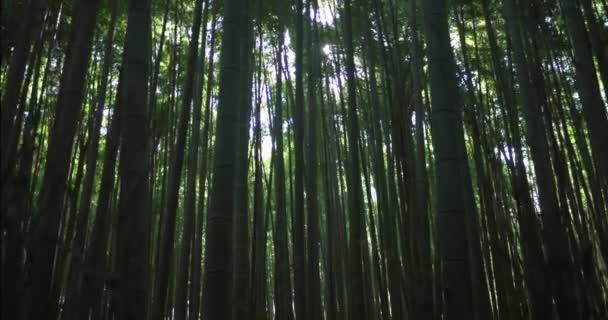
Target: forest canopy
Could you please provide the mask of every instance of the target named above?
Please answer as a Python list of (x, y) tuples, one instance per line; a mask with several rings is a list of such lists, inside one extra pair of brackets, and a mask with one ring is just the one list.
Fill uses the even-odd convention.
[(12, 320), (200, 320), (402, 320), (600, 320), (608, 318), (608, 1), (602, 0), (9, 0), (1, 2), (0, 47), (1, 129), (0, 177), (2, 318)]

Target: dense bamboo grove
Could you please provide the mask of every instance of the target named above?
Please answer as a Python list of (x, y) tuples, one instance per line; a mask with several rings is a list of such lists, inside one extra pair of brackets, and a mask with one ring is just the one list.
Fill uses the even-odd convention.
[(0, 85), (2, 89), (1, 124), (2, 319), (24, 320), (231, 319), (332, 320), (446, 319), (451, 320), (599, 320), (608, 318), (608, 5), (606, 0), (128, 0), (2, 0)]

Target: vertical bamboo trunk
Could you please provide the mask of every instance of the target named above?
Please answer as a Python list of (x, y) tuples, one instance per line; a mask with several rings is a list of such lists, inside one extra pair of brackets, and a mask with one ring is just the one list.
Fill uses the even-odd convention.
[(151, 0), (132, 0), (129, 5), (127, 30), (125, 38), (125, 48), (123, 53), (124, 79), (125, 87), (121, 98), (124, 106), (129, 106), (125, 111), (123, 120), (122, 145), (120, 152), (120, 192), (118, 204), (118, 220), (116, 234), (117, 245), (116, 260), (118, 279), (118, 290), (114, 294), (115, 300), (113, 305), (116, 319), (123, 320), (141, 318), (147, 315), (146, 309), (148, 264), (149, 231), (148, 174), (148, 95), (148, 83), (151, 48)]
[(363, 246), (368, 244), (363, 235), (363, 198), (360, 171), (359, 142), (359, 126), (357, 116), (357, 104), (353, 38), (352, 29), (351, 0), (345, 0), (344, 5), (344, 37), (346, 56), (346, 64), (348, 99), (348, 109), (346, 129), (348, 136), (349, 171), (347, 175), (349, 212), (350, 223), (349, 228), (349, 261), (348, 265), (349, 279), (349, 298), (348, 302), (349, 310), (350, 319), (368, 319), (364, 307), (363, 294), (364, 278), (362, 261), (363, 257)]
[(293, 233), (294, 287), (295, 316), (298, 320), (306, 318), (306, 278), (305, 217), (305, 183), (304, 179), (305, 167), (304, 145), (305, 141), (304, 82), (304, 30), (304, 9), (303, 0), (296, 0), (295, 44), (295, 83), (295, 106), (293, 119), (294, 123), (295, 174), (294, 185), (294, 199)]
[(283, 70), (284, 21), (283, 15), (285, 8), (282, 1), (279, 1), (279, 21), (277, 33), (278, 39), (276, 62), (277, 67), (276, 76), (275, 112), (272, 127), (272, 132), (273, 142), (275, 146), (274, 151), (274, 169), (275, 175), (274, 179), (275, 215), (276, 231), (273, 237), (274, 242), (275, 262), (275, 291), (277, 295), (275, 296), (276, 310), (277, 317), (283, 319), (293, 319), (292, 304), (292, 286), (290, 276), (290, 269), (288, 243), (287, 211), (285, 197), (286, 185), (284, 152), (283, 143), (283, 84), (282, 80)]
[(249, 176), (249, 139), (252, 99), (253, 56), (252, 52), (253, 32), (252, 18), (250, 12), (252, 6), (251, 1), (245, 1), (241, 14), (241, 31), (239, 35), (242, 46), (240, 56), (241, 72), (239, 96), (240, 107), (237, 117), (237, 139), (235, 183), (234, 188), (235, 196), (234, 213), (233, 261), (233, 312), (233, 320), (244, 319), (250, 312), (250, 298), (248, 294), (250, 257), (249, 252), (250, 237), (249, 232), (249, 194), (248, 190)]
[(206, 208), (208, 202), (205, 202), (206, 184), (208, 174), (209, 150), (209, 133), (211, 129), (211, 99), (214, 81), (213, 75), (214, 65), (215, 39), (215, 27), (217, 19), (217, 7), (214, 8), (211, 30), (210, 53), (207, 74), (207, 83), (206, 92), (205, 111), (203, 116), (204, 126), (202, 136), (202, 141), (200, 163), (199, 184), (199, 190), (198, 199), (199, 205), (197, 214), (196, 229), (193, 248), (192, 267), (192, 281), (193, 285), (191, 289), (190, 296), (191, 305), (190, 318), (198, 320), (201, 295), (201, 269), (202, 241)]
[(211, 320), (222, 320), (231, 318), (232, 278), (231, 279), (232, 267), (231, 251), (225, 248), (232, 248), (233, 205), (235, 198), (234, 191), (236, 160), (236, 122), (240, 106), (239, 96), (234, 93), (239, 91), (241, 86), (239, 81), (241, 73), (240, 60), (240, 51), (242, 46), (239, 35), (241, 25), (240, 18), (242, 8), (244, 4), (242, 0), (229, 0), (224, 2), (223, 41), (221, 47), (221, 64), (219, 84), (220, 89), (213, 166), (213, 172), (205, 237), (205, 260), (204, 264), (203, 313)]
[(408, 22), (412, 36), (412, 90), (416, 121), (415, 126), (416, 152), (416, 197), (415, 202), (416, 218), (414, 222), (415, 246), (415, 268), (417, 283), (413, 299), (412, 314), (418, 317), (431, 319), (433, 313), (432, 280), (432, 268), (428, 208), (428, 185), (424, 142), (423, 122), (425, 117), (421, 92), (422, 88), (422, 66), (418, 27), (416, 17), (416, 0), (409, 0), (409, 8)]
[[(464, 140), (455, 65), (449, 38), (446, 2), (441, 0), (425, 2), (423, 7), (428, 51), (430, 84), (432, 104), (431, 126), (435, 159), (436, 175), (438, 235), (444, 298), (447, 319), (462, 319), (478, 313), (472, 279), (469, 255), (470, 246), (479, 245), (471, 241), (476, 239), (468, 234), (471, 211), (469, 205), (470, 180), (466, 176), (466, 152), (464, 148)], [(459, 188), (462, 193), (452, 191)]]

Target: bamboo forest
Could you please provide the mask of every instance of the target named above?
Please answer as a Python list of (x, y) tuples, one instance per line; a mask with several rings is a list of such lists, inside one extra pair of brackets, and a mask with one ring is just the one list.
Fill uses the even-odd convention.
[(608, 0), (2, 0), (0, 33), (1, 141), (1, 317), (7, 320), (582, 320), (608, 320)]

